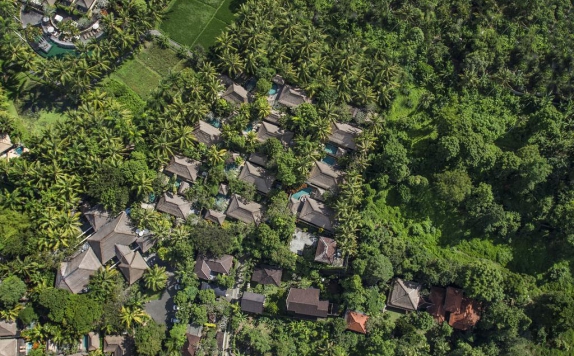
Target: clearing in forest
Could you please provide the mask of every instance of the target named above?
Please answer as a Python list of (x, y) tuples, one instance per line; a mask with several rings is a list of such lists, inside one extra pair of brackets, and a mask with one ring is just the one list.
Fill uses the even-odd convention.
[(148, 43), (144, 49), (132, 59), (123, 64), (120, 68), (111, 75), (111, 77), (122, 82), (135, 92), (143, 99), (147, 99), (152, 90), (157, 87), (163, 77), (168, 74), (171, 70), (175, 70), (181, 61), (173, 50), (169, 49), (163, 49), (154, 44)]
[(235, 6), (235, 0), (175, 0), (167, 12), (166, 17), (160, 26), (163, 33), (178, 43), (192, 47), (197, 44), (202, 45), (206, 49), (215, 43), (215, 38), (222, 32), (225, 27), (233, 21), (234, 17), (233, 13), (231, 9)]

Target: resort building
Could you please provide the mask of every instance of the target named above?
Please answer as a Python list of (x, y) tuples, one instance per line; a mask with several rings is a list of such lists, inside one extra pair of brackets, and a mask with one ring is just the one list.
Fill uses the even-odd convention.
[(302, 104), (306, 103), (310, 103), (311, 101), (305, 94), (301, 89), (297, 89), (292, 87), (286, 84), (281, 90), (279, 96), (277, 100), (279, 104), (283, 105), (290, 108), (294, 108)]
[(307, 180), (307, 183), (322, 189), (325, 190), (332, 190), (336, 188), (340, 182), (343, 175), (343, 172), (321, 161), (315, 161), (314, 165)]
[(347, 311), (344, 317), (347, 324), (347, 329), (359, 333), (366, 334), (367, 332), (366, 326), (369, 316), (359, 312), (355, 311)]
[(56, 288), (63, 289), (76, 294), (86, 290), (84, 289), (89, 285), (90, 277), (96, 273), (102, 266), (98, 258), (90, 246), (84, 251), (78, 254), (67, 261), (62, 262), (57, 272), (55, 286)]
[(194, 135), (198, 142), (204, 143), (205, 145), (210, 146), (217, 143), (221, 140), (221, 131), (217, 128), (209, 124), (204, 121), (200, 120), (196, 126), (194, 130)]
[(233, 256), (229, 255), (224, 255), (220, 257), (216, 258), (209, 258), (200, 255), (197, 259), (194, 270), (199, 279), (207, 280), (211, 280), (215, 278), (218, 274), (228, 275), (233, 265)]
[(246, 89), (241, 86), (237, 84), (233, 83), (233, 84), (229, 85), (225, 92), (222, 94), (222, 98), (232, 104), (238, 105), (248, 103), (249, 99), (249, 95)]
[(329, 302), (320, 300), (320, 290), (315, 288), (299, 289), (301, 288), (290, 288), (286, 301), (287, 311), (303, 316), (325, 318), (328, 316)]
[(387, 307), (397, 309), (408, 312), (417, 310), (421, 301), (420, 293), (421, 285), (415, 282), (405, 281), (397, 277), (393, 282), (389, 297), (388, 296)]
[(290, 145), (294, 137), (294, 133), (290, 131), (284, 130), (281, 127), (274, 124), (263, 121), (260, 126), (257, 134), (257, 138), (262, 144), (266, 141), (271, 138), (275, 138), (279, 140), (282, 144), (286, 146)]
[(210, 221), (219, 225), (223, 225), (223, 224), (225, 220), (226, 216), (225, 214), (215, 210), (210, 209), (205, 212), (204, 219)]
[(264, 309), (265, 295), (249, 292), (244, 292), (241, 301), (241, 310), (245, 312), (257, 314), (262, 314)]
[(362, 130), (348, 124), (342, 123), (333, 123), (331, 126), (331, 133), (328, 138), (329, 142), (331, 142), (336, 145), (343, 148), (352, 150), (356, 150), (356, 146), (355, 141), (356, 137), (362, 133)]
[(282, 271), (281, 269), (267, 266), (263, 266), (259, 267), (256, 267), (252, 275), (251, 281), (259, 284), (266, 285), (274, 285), (278, 287), (281, 285)]
[(259, 224), (262, 218), (261, 205), (257, 203), (248, 201), (236, 194), (232, 195), (230, 203), (226, 213), (227, 216), (249, 224), (250, 223)]
[(191, 214), (191, 210), (192, 203), (187, 201), (181, 196), (166, 192), (159, 200), (156, 208), (158, 211), (166, 213), (181, 219), (185, 219)]
[(201, 162), (180, 155), (176, 155), (171, 158), (169, 165), (163, 171), (171, 174), (172, 175), (176, 175), (180, 179), (191, 183), (195, 182), (199, 174), (199, 171), (201, 166)]
[(297, 215), (299, 221), (313, 226), (319, 228), (332, 232), (334, 231), (334, 222), (333, 222), (335, 214), (334, 210), (328, 207), (323, 203), (306, 196), (301, 198), (301, 200), (297, 201), (293, 199), (290, 200), (290, 207), (292, 212)]
[(275, 181), (275, 177), (269, 174), (264, 168), (254, 165), (246, 161), (238, 177), (239, 179), (251, 184), (252, 184), (256, 187), (257, 191), (265, 195), (269, 193), (271, 190)]

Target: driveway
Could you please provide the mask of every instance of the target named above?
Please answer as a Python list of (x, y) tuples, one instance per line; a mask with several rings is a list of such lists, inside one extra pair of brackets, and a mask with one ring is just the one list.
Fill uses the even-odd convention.
[(164, 291), (160, 299), (151, 301), (145, 304), (144, 308), (146, 312), (150, 315), (153, 320), (160, 324), (171, 324), (171, 319), (174, 315), (173, 308), (173, 297), (177, 291), (175, 287), (176, 282), (173, 274), (169, 274), (167, 286), (167, 290)]

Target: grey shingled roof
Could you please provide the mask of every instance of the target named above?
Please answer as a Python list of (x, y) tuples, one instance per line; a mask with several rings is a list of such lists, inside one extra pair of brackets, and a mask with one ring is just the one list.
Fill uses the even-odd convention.
[(315, 257), (315, 261), (323, 263), (332, 264), (334, 261), (335, 254), (337, 249), (336, 247), (337, 245), (336, 241), (330, 238), (326, 237), (320, 237), (317, 247)]
[(183, 197), (167, 192), (160, 198), (156, 207), (158, 211), (164, 212), (174, 216), (178, 218), (185, 219), (190, 214), (192, 203), (187, 201)]
[(213, 273), (225, 274), (229, 274), (230, 271), (233, 265), (233, 256), (229, 255), (224, 255), (218, 258), (208, 258), (204, 256), (199, 255), (196, 261), (195, 268), (194, 270), (199, 279), (210, 280)]
[(409, 310), (413, 311), (417, 310), (420, 303), (420, 291), (421, 287), (418, 283), (407, 281), (397, 278), (393, 283), (392, 289), (390, 293), (389, 299), (387, 303), (389, 306), (405, 310)]
[(221, 137), (221, 131), (213, 126), (201, 120), (200, 120), (196, 126), (194, 131), (194, 135), (199, 143), (201, 142), (209, 146), (214, 144), (220, 141)]
[(313, 167), (307, 180), (308, 183), (318, 187), (326, 190), (335, 188), (338, 185), (339, 181), (343, 174), (343, 172), (339, 170), (335, 169), (331, 166), (321, 161), (316, 161)]
[(269, 267), (265, 266), (261, 266), (254, 269), (251, 280), (252, 281), (263, 285), (272, 284), (280, 287), (282, 275), (282, 270), (278, 268)]
[(301, 89), (297, 89), (290, 86), (286, 84), (282, 89), (280, 93), (278, 98), (278, 102), (283, 105), (288, 107), (293, 108), (300, 105), (304, 103), (309, 103), (310, 100)]
[(271, 138), (275, 138), (282, 142), (285, 145), (289, 145), (293, 139), (294, 133), (283, 129), (277, 125), (263, 121), (261, 125), (257, 134), (257, 138), (260, 142), (264, 142)]
[(128, 215), (124, 212), (123, 212), (110, 222), (103, 226), (94, 234), (87, 239), (94, 252), (103, 265), (115, 256), (115, 250), (114, 246), (117, 244), (124, 245), (129, 245), (134, 242), (137, 238)]
[(353, 150), (357, 149), (356, 148), (355, 139), (362, 131), (361, 129), (355, 127), (348, 124), (342, 123), (335, 123), (331, 125), (331, 133), (328, 140), (338, 146)]
[(223, 94), (222, 98), (233, 104), (242, 104), (248, 102), (248, 93), (246, 89), (241, 86), (234, 83), (229, 86)]
[(116, 336), (108, 335), (104, 337), (104, 346), (103, 351), (107, 353), (110, 352), (115, 356), (126, 356), (131, 355), (132, 347), (132, 343), (130, 339), (126, 336)]
[(245, 162), (245, 164), (242, 169), (238, 177), (240, 179), (251, 184), (254, 184), (258, 191), (264, 194), (266, 194), (270, 192), (275, 181), (275, 177), (269, 174), (264, 168), (260, 167), (254, 165), (249, 162)]
[(148, 268), (148, 266), (146, 262), (143, 258), (139, 251), (132, 251), (128, 246), (122, 245), (116, 245), (116, 250), (120, 263), (118, 267), (125, 277), (129, 285), (131, 285), (142, 277)]
[(220, 225), (222, 225), (225, 220), (226, 216), (225, 214), (215, 210), (210, 209), (208, 210), (207, 210), (204, 216), (204, 219), (214, 222)]
[(89, 332), (88, 335), (88, 351), (94, 351), (100, 348), (100, 341), (99, 334), (94, 332)]
[(105, 211), (101, 205), (97, 205), (92, 208), (84, 213), (84, 215), (96, 233), (102, 227), (114, 219), (107, 211)]
[(18, 343), (17, 339), (13, 338), (9, 339), (0, 339), (0, 355), (3, 356), (17, 356), (19, 355), (18, 350)]
[(15, 336), (17, 333), (17, 324), (14, 322), (9, 322), (5, 320), (1, 320), (0, 323), (0, 337), (4, 337)]
[(255, 153), (251, 153), (248, 159), (248, 161), (254, 164), (264, 167), (266, 167), (268, 163), (268, 158), (265, 154), (254, 152)]
[(280, 122), (281, 117), (285, 115), (284, 114), (276, 110), (272, 110), (270, 114), (266, 117), (265, 116), (264, 120), (273, 124), (278, 125)]
[(0, 134), (0, 154), (1, 154), (7, 151), (12, 148), (13, 144), (12, 143), (9, 135), (7, 134)]
[(317, 317), (327, 317), (328, 313), (328, 301), (320, 301), (319, 298), (320, 293), (319, 289), (311, 288), (303, 289), (295, 288), (291, 288), (286, 300), (287, 310), (298, 314)]
[(298, 214), (298, 218), (302, 221), (329, 231), (333, 231), (333, 224), (332, 220), (335, 214), (335, 212), (324, 204), (314, 199), (305, 196), (302, 201), (293, 203), (292, 211)]
[(226, 215), (246, 223), (254, 223), (258, 224), (261, 220), (262, 216), (261, 210), (262, 206), (257, 203), (248, 201), (236, 194), (231, 196), (231, 201), (227, 210)]
[(241, 310), (247, 312), (258, 314), (262, 314), (264, 309), (265, 295), (249, 292), (244, 292), (241, 301)]
[(90, 277), (95, 274), (98, 269), (102, 267), (102, 265), (91, 247), (87, 249), (87, 250), (77, 255), (69, 261), (61, 263), (57, 273), (55, 286), (58, 288), (67, 290), (73, 293), (80, 293), (89, 283)]
[(183, 180), (190, 182), (195, 182), (199, 173), (201, 162), (186, 157), (184, 156), (176, 155), (172, 157), (172, 158), (168, 166), (163, 170), (176, 175)]

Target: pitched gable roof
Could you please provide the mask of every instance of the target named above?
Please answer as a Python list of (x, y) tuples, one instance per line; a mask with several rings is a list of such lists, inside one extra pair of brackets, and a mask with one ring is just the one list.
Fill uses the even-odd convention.
[(248, 102), (248, 93), (246, 89), (241, 86), (234, 83), (230, 85), (222, 95), (222, 98), (233, 104), (242, 104)]
[(204, 219), (214, 222), (220, 225), (222, 225), (225, 220), (226, 216), (225, 214), (215, 210), (210, 209), (208, 210), (207, 210), (204, 216)]
[(88, 335), (88, 345), (89, 345), (87, 349), (89, 351), (94, 351), (100, 348), (100, 341), (99, 334), (94, 332), (89, 332)]
[(113, 353), (113, 356), (124, 356), (131, 355), (131, 351), (132, 345), (131, 340), (126, 337), (128, 336), (118, 336), (108, 335), (104, 337), (104, 346), (103, 351), (107, 353), (109, 352)]
[(264, 120), (273, 124), (278, 125), (280, 122), (281, 117), (285, 115), (284, 114), (276, 110), (271, 110), (271, 112), (268, 116), (264, 118)]
[(453, 313), (457, 313), (461, 311), (461, 305), (463, 297), (463, 290), (461, 289), (451, 287), (447, 287), (446, 292), (446, 296), (444, 306), (445, 311)]
[(92, 227), (95, 233), (102, 227), (113, 220), (113, 217), (106, 211), (105, 211), (101, 205), (97, 205), (85, 212), (84, 211), (84, 215)]
[(467, 330), (473, 327), (480, 319), (480, 314), (482, 307), (480, 303), (472, 299), (468, 298), (463, 298), (461, 304), (460, 312), (455, 313), (451, 313), (449, 319), (449, 325), (456, 329), (463, 330)]
[(308, 197), (304, 197), (303, 200), (296, 203), (293, 203), (292, 208), (298, 216), (299, 220), (323, 229), (330, 231), (334, 231), (333, 223), (332, 220), (335, 214), (334, 210), (328, 207), (323, 203)]
[(319, 298), (320, 290), (313, 288), (302, 289), (296, 288), (290, 288), (286, 301), (287, 305), (287, 310), (298, 314), (317, 317), (327, 317), (328, 313), (328, 301), (320, 301)]
[(254, 184), (258, 191), (264, 194), (266, 194), (270, 192), (275, 181), (275, 177), (269, 174), (264, 168), (260, 167), (254, 165), (249, 162), (245, 162), (245, 164), (242, 169), (238, 177), (240, 179), (251, 184)]
[(288, 107), (293, 108), (300, 105), (304, 103), (309, 103), (310, 100), (301, 89), (297, 89), (292, 87), (286, 84), (282, 89), (277, 100), (281, 104)]
[(189, 333), (186, 333), (186, 340), (183, 346), (182, 355), (187, 356), (195, 356), (201, 340), (200, 336), (193, 335)]
[(14, 338), (10, 338), (12, 339), (0, 339), (0, 355), (3, 356), (17, 356), (19, 355), (18, 350), (18, 340)]
[(189, 214), (190, 214), (191, 210), (192, 203), (187, 201), (181, 196), (166, 192), (159, 200), (156, 209), (159, 211), (167, 213), (181, 219), (186, 219)]
[(427, 312), (428, 312), (433, 316), (436, 321), (441, 323), (445, 320), (445, 316), (444, 303), (446, 292), (444, 288), (438, 287), (432, 287), (430, 290), (429, 301), (430, 299), (430, 304), (427, 308)]
[(337, 145), (349, 149), (354, 150), (356, 149), (355, 138), (363, 131), (360, 129), (355, 127), (348, 124), (342, 123), (334, 123), (331, 127), (331, 133), (328, 138), (329, 141)]
[(264, 121), (261, 125), (257, 134), (257, 138), (260, 142), (264, 142), (271, 138), (275, 138), (282, 142), (285, 146), (286, 145), (290, 144), (293, 138), (294, 134), (293, 132), (285, 130), (278, 126)]
[(244, 292), (241, 301), (241, 310), (247, 312), (258, 314), (262, 314), (264, 308), (265, 296), (261, 294), (254, 293), (248, 292)]
[(94, 252), (103, 265), (115, 256), (115, 244), (125, 245), (129, 245), (135, 241), (137, 237), (131, 225), (131, 222), (128, 215), (124, 212), (123, 212), (110, 222), (103, 226), (94, 234), (87, 239)]
[(195, 138), (196, 136), (197, 141), (201, 142), (209, 146), (216, 143), (220, 141), (221, 135), (221, 131), (213, 126), (209, 124), (204, 121), (200, 120), (196, 126), (194, 132)]
[(7, 134), (0, 134), (0, 154), (1, 154), (7, 151), (12, 148), (13, 144), (12, 143), (9, 135)]
[(334, 188), (338, 185), (339, 181), (343, 174), (343, 172), (339, 170), (335, 169), (331, 166), (321, 161), (316, 161), (313, 167), (307, 180), (308, 183), (316, 186), (323, 189), (330, 189)]
[(73, 293), (80, 293), (89, 283), (90, 277), (95, 274), (98, 269), (102, 267), (100, 261), (92, 249), (93, 248), (88, 248), (88, 249), (74, 257), (69, 261), (61, 263), (57, 273), (55, 287), (58, 288), (67, 290)]
[(199, 173), (201, 162), (186, 157), (184, 156), (176, 155), (172, 157), (172, 158), (168, 166), (163, 170), (176, 175), (180, 178), (187, 181), (191, 182), (195, 182)]
[(347, 311), (346, 316), (345, 314), (345, 319), (347, 323), (347, 329), (353, 331), (360, 333), (365, 334), (367, 333), (366, 326), (369, 316), (365, 315), (365, 314), (354, 311)]
[(268, 163), (268, 158), (265, 154), (254, 152), (255, 153), (251, 153), (248, 159), (248, 161), (256, 165), (258, 165), (262, 167), (266, 167)]
[(233, 265), (233, 256), (229, 255), (224, 255), (218, 258), (208, 258), (204, 256), (199, 255), (196, 261), (195, 267), (194, 271), (200, 279), (209, 280), (211, 279), (214, 273), (225, 274), (229, 274)]
[(246, 223), (254, 223), (258, 224), (261, 220), (262, 216), (261, 210), (262, 206), (257, 203), (248, 201), (236, 194), (231, 196), (231, 201), (228, 207), (226, 214), (231, 217)]
[(409, 281), (404, 281), (398, 277), (394, 282), (387, 304), (392, 307), (394, 307), (405, 310), (409, 310), (413, 311), (417, 310), (420, 303), (420, 294), (419, 294), (421, 286), (417, 283)]
[(254, 269), (252, 276), (251, 281), (264, 285), (268, 284), (272, 284), (280, 287), (282, 275), (282, 270), (277, 268), (269, 267), (265, 267), (261, 266), (263, 267), (258, 267)]
[(122, 245), (116, 245), (116, 250), (120, 263), (118, 267), (123, 274), (130, 285), (140, 279), (148, 268), (148, 266), (146, 262), (142, 256), (139, 251), (132, 251), (128, 246)]
[(5, 320), (1, 320), (0, 323), (0, 337), (4, 337), (15, 336), (17, 333), (17, 324), (14, 322), (10, 322)]
[(334, 261), (335, 254), (337, 250), (337, 245), (336, 241), (330, 238), (326, 237), (320, 237), (317, 246), (315, 257), (315, 261), (323, 263), (332, 264)]

